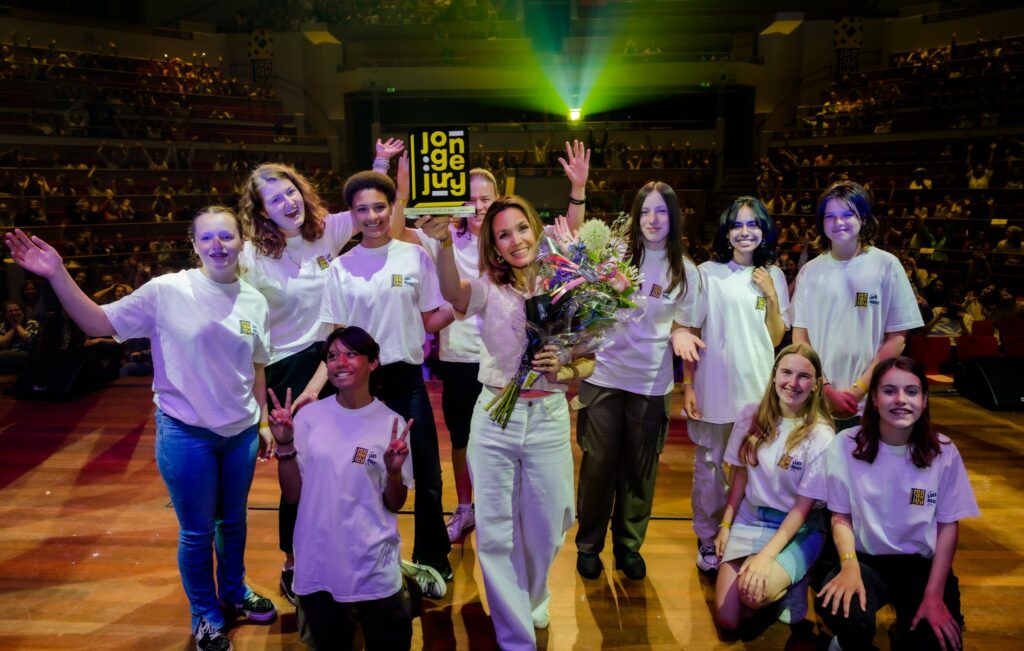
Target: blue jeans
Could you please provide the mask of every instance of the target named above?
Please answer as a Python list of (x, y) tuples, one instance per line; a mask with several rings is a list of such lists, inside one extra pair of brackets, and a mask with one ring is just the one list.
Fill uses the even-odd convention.
[[(223, 628), (225, 624), (218, 600), (232, 605), (241, 603), (250, 591), (245, 584), (244, 552), (246, 540), (247, 497), (253, 479), (258, 443), (258, 427), (254, 425), (233, 437), (223, 437), (204, 428), (188, 425), (156, 409), (156, 458), (158, 469), (168, 489), (179, 523), (178, 563), (184, 589), (190, 604), (193, 628), (202, 616), (213, 626)], [(215, 583), (211, 547), (215, 548), (217, 562)]]

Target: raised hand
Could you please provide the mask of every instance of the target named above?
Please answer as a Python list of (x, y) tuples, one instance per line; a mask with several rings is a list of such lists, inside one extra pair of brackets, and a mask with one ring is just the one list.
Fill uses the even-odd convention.
[(571, 245), (579, 240), (578, 234), (572, 231), (567, 218), (565, 216), (560, 215), (555, 220), (553, 225), (549, 226), (545, 229), (550, 237), (558, 244), (563, 254), (567, 254)]
[(559, 157), (558, 159), (573, 187), (578, 188), (585, 188), (589, 173), (590, 159), (591, 152), (586, 147), (584, 143), (575, 139), (572, 143), (566, 141), (566, 152), (567, 154), (565, 158)]
[(15, 262), (23, 268), (44, 278), (51, 279), (56, 275), (64, 270), (61, 256), (54, 248), (37, 236), (29, 236), (19, 229), (5, 234), (5, 243), (10, 251)]
[(268, 415), (268, 422), (275, 441), (280, 445), (286, 445), (292, 443), (294, 436), (294, 432), (292, 416), (292, 395), (291, 388), (287, 388), (285, 404), (281, 405), (273, 389), (267, 389), (273, 408)]
[(399, 419), (395, 416), (390, 442), (384, 453), (384, 461), (386, 470), (389, 475), (400, 475), (402, 467), (409, 453), (409, 448), (406, 441), (414, 420), (410, 419), (406, 422), (404, 429), (399, 435), (398, 428)]
[(377, 139), (375, 147), (376, 157), (389, 159), (404, 151), (404, 144), (402, 140), (394, 138), (390, 138), (385, 142), (383, 142), (379, 139)]
[(400, 157), (398, 163), (396, 179), (396, 199), (406, 201), (409, 199), (411, 186), (410, 179), (409, 154), (406, 150)]

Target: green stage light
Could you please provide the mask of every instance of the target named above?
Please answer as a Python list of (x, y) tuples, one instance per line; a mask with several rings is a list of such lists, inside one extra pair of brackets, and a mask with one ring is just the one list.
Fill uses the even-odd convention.
[(569, 108), (569, 117), (570, 121), (579, 121), (581, 118), (582, 112), (581, 114), (581, 109), (577, 108)]

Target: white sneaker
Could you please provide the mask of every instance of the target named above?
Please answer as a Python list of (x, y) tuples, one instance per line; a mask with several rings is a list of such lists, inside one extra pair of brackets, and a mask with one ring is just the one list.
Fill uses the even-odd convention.
[(803, 621), (806, 617), (808, 609), (808, 603), (807, 594), (809, 582), (809, 575), (805, 575), (801, 580), (790, 586), (786, 593), (779, 602), (779, 607), (778, 620), (783, 623), (788, 624), (795, 624)]
[(473, 507), (465, 508), (460, 506), (454, 512), (448, 521), (446, 525), (448, 536), (450, 543), (455, 543), (462, 537), (463, 533), (475, 527), (475, 512)]
[(719, 569), (720, 560), (716, 552), (714, 545), (707, 545), (703, 544), (698, 541), (698, 553), (696, 559), (696, 564), (699, 570), (706, 572), (715, 571)]
[(401, 566), (402, 574), (416, 582), (423, 596), (427, 598), (436, 600), (441, 599), (446, 595), (447, 587), (445, 582), (440, 574), (437, 570), (430, 566), (413, 563), (405, 560), (401, 560)]
[(550, 618), (548, 610), (545, 608), (541, 613), (534, 613), (531, 615), (534, 628), (540, 630), (547, 629), (549, 626)]

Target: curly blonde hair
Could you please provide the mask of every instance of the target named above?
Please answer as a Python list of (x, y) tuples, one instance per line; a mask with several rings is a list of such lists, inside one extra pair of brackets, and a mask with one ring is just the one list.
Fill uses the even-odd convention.
[(286, 245), (286, 238), (280, 230), (267, 216), (259, 190), (267, 184), (286, 180), (291, 182), (303, 198), (305, 219), (300, 228), (300, 233), (304, 240), (314, 242), (324, 234), (327, 211), (314, 185), (291, 166), (277, 163), (266, 163), (258, 167), (251, 173), (240, 194), (239, 211), (249, 237), (260, 254), (279, 260)]

